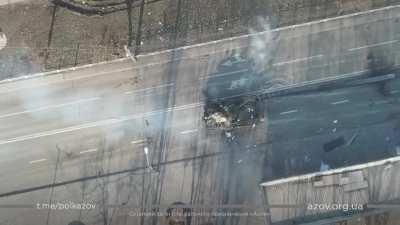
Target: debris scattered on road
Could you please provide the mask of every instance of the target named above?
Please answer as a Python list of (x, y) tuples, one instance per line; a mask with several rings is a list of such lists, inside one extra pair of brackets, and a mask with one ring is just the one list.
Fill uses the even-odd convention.
[(228, 128), (231, 126), (230, 119), (229, 117), (224, 115), (224, 114), (220, 112), (216, 112), (210, 115), (211, 116), (206, 116), (205, 119), (208, 125), (215, 126), (221, 128)]
[(255, 128), (259, 122), (263, 119), (264, 109), (262, 101), (254, 95), (248, 94), (260, 89), (266, 81), (266, 75), (257, 73), (253, 69), (253, 63), (249, 60), (244, 58), (238, 54), (233, 54), (221, 62), (217, 69), (218, 73), (210, 75), (204, 93), (207, 100), (204, 109), (204, 117), (207, 127), (214, 128), (218, 128), (224, 130), (232, 130), (238, 127), (246, 126)]
[(323, 161), (321, 161), (320, 170), (320, 172), (326, 171), (330, 169), (330, 167), (327, 163), (326, 165)]
[(327, 142), (323, 145), (323, 148), (325, 152), (329, 152), (334, 150), (339, 147), (345, 144), (345, 140), (343, 136), (339, 136), (341, 137), (336, 138), (331, 141)]
[(229, 140), (227, 141), (232, 141), (236, 138), (235, 137), (232, 132), (231, 130), (226, 130), (225, 133), (225, 137)]

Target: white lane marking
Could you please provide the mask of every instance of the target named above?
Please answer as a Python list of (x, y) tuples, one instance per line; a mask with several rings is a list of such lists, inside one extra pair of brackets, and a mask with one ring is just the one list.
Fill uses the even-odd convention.
[(198, 131), (197, 129), (194, 129), (190, 130), (186, 130), (179, 133), (182, 134), (182, 135), (194, 133)]
[(230, 71), (232, 72), (219, 73), (211, 74), (207, 76), (203, 76), (199, 78), (199, 80), (203, 80), (213, 78), (227, 76), (235, 74), (244, 72), (248, 72), (250, 70), (248, 69), (240, 69), (242, 70)]
[(21, 2), (25, 1), (23, 0), (0, 0), (0, 6), (5, 6), (18, 3)]
[(76, 78), (72, 77), (73, 78), (66, 78), (64, 76), (66, 75), (62, 74), (62, 72), (58, 73), (55, 71), (48, 72), (48, 73), (52, 73), (54, 74), (42, 75), (41, 74), (37, 75), (37, 74), (19, 77), (15, 78), (11, 78), (10, 80), (2, 80), (0, 81), (0, 85), (15, 82), (27, 80), (31, 79), (44, 78), (54, 75), (63, 75), (64, 78), (58, 81), (40, 83), (27, 87), (19, 87), (12, 89), (0, 90), (0, 93), (6, 93), (13, 92), (29, 88), (39, 88), (39, 87), (52, 85), (60, 83), (64, 83), (68, 81), (74, 81), (88, 78), (92, 78), (98, 76), (117, 73), (121, 72), (125, 72), (136, 69), (131, 67), (126, 67), (126, 68), (110, 71), (103, 72), (99, 72), (94, 74), (82, 76), (80, 76)]
[(46, 161), (48, 159), (42, 158), (44, 159), (35, 160), (28, 162), (31, 164), (33, 164)]
[(393, 94), (398, 93), (400, 91), (396, 90), (394, 90), (389, 93)]
[(145, 142), (145, 140), (141, 139), (140, 140), (136, 140), (132, 141), (131, 142), (132, 145), (136, 144), (140, 144)]
[(45, 106), (34, 109), (27, 110), (23, 111), (0, 115), (0, 119), (6, 118), (9, 117), (16, 116), (24, 114), (31, 113), (48, 110), (49, 109), (59, 108), (63, 107), (68, 106), (79, 104), (85, 102), (96, 101), (102, 99), (99, 97), (96, 97), (92, 98), (84, 99), (72, 102), (65, 103), (54, 105)]
[(388, 100), (381, 100), (383, 101), (378, 101), (374, 102), (375, 105), (386, 104), (391, 102)]
[(280, 115), (284, 115), (293, 113), (297, 113), (298, 111), (296, 108), (295, 110), (285, 111), (286, 112), (281, 112)]
[(91, 149), (87, 150), (79, 152), (79, 154), (82, 154), (94, 152), (98, 151), (98, 149)]
[(346, 99), (344, 100), (339, 101), (335, 102), (330, 103), (333, 105), (335, 105), (344, 104), (349, 102), (350, 101)]
[(180, 106), (172, 107), (162, 110), (157, 110), (145, 113), (135, 114), (130, 115), (121, 117), (117, 119), (117, 118), (103, 120), (94, 122), (90, 122), (82, 124), (72, 126), (64, 128), (47, 131), (26, 135), (0, 141), (0, 145), (1, 145), (33, 139), (50, 136), (63, 133), (71, 132), (83, 129), (92, 128), (101, 126), (105, 126), (128, 121), (145, 117), (152, 116), (163, 113), (175, 111), (180, 111), (182, 110), (198, 108), (198, 107), (203, 106), (203, 103), (195, 103), (191, 104), (185, 105)]
[(376, 47), (385, 45), (395, 43), (399, 41), (397, 40), (393, 40), (391, 41), (387, 41), (374, 44), (362, 46), (354, 48), (348, 49), (348, 51), (354, 51), (363, 49), (372, 47)]
[(125, 92), (125, 94), (131, 94), (141, 92), (145, 92), (145, 91), (157, 89), (167, 87), (174, 86), (174, 83), (168, 83), (170, 84), (165, 84), (157, 86), (146, 88), (137, 90), (129, 91)]
[(297, 62), (304, 61), (311, 59), (317, 58), (321, 58), (325, 55), (319, 54), (321, 55), (309, 56), (310, 57), (299, 58), (287, 61), (274, 63), (273, 66), (279, 66)]

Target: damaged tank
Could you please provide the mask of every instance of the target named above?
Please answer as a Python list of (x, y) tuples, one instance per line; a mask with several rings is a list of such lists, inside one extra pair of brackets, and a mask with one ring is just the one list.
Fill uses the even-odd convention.
[(208, 79), (206, 89), (203, 91), (206, 98), (206, 103), (204, 109), (204, 119), (207, 127), (212, 128), (216, 128), (224, 130), (227, 137), (232, 138), (232, 130), (237, 127), (246, 126), (256, 126), (256, 124), (264, 119), (264, 104), (262, 99), (257, 95), (258, 91), (270, 88), (277, 85), (284, 85), (284, 82), (271, 81), (265, 73), (258, 73), (254, 68), (254, 62), (236, 54), (229, 57), (221, 62), (217, 68), (217, 73), (211, 74)]

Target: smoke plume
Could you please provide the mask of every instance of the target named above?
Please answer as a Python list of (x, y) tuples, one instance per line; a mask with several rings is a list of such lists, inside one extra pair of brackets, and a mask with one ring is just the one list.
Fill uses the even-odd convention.
[(266, 70), (269, 68), (273, 57), (273, 53), (275, 49), (274, 36), (268, 19), (258, 18), (257, 27), (255, 28), (251, 28), (249, 31), (251, 35), (249, 53), (249, 58), (252, 59), (255, 65), (255, 71), (260, 72)]

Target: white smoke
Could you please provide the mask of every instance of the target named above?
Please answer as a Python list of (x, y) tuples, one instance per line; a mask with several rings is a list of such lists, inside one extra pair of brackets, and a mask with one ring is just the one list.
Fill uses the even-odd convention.
[(258, 18), (257, 22), (258, 28), (250, 28), (249, 33), (250, 31), (251, 37), (250, 39), (249, 58), (254, 61), (256, 71), (259, 72), (269, 69), (271, 62), (273, 58), (273, 54), (275, 50), (276, 45), (274, 40), (274, 36), (268, 19)]
[[(92, 88), (66, 87), (61, 87), (55, 84), (43, 85), (43, 81), (39, 79), (33, 79), (28, 81), (31, 88), (26, 88), (23, 84), (16, 89), (21, 89), (16, 97), (18, 105), (13, 112), (2, 116), (4, 120), (10, 119), (22, 121), (27, 125), (40, 128), (34, 132), (44, 132), (72, 127), (76, 127), (96, 124), (97, 131), (103, 138), (103, 142), (99, 143), (110, 149), (121, 141), (129, 141), (124, 139), (126, 135), (136, 139), (146, 138), (149, 134), (152, 139), (157, 139), (157, 135), (165, 129), (189, 130), (193, 128), (197, 119), (196, 115), (192, 114), (181, 116), (182, 112), (178, 110), (175, 114), (179, 115), (172, 118), (172, 122), (163, 124), (164, 120), (170, 120), (169, 116), (163, 119), (163, 114), (167, 115), (172, 114), (162, 106), (164, 106), (166, 88), (153, 90), (148, 95), (143, 92), (125, 94), (120, 90), (109, 87), (96, 90)], [(92, 142), (90, 146), (83, 146), (77, 143), (72, 143), (68, 145), (68, 150), (73, 150), (74, 147), (83, 149), (75, 149), (75, 151), (97, 147)], [(144, 128), (150, 131), (144, 137), (140, 137)], [(191, 139), (189, 135), (180, 135), (181, 140), (186, 138)], [(150, 107), (146, 109), (142, 104), (147, 102)], [(128, 122), (122, 119), (132, 117)]]
[[(57, 121), (62, 122), (82, 122), (97, 115), (96, 113), (95, 115), (97, 99), (93, 97), (95, 92), (90, 90), (83, 91), (83, 94), (79, 93), (80, 94), (75, 93), (72, 89), (65, 89), (50, 85), (42, 85), (40, 80), (31, 80), (30, 83), (35, 88), (23, 88), (19, 93), (18, 98), (21, 109), (19, 111), (24, 113), (17, 116), (29, 116), (34, 119), (34, 121), (38, 123), (53, 122)], [(84, 97), (86, 96), (93, 96), (91, 97)], [(73, 93), (72, 95), (67, 93)]]
[(1, 27), (0, 29), (0, 50), (6, 47), (7, 43), (7, 38), (5, 34), (1, 31)]

